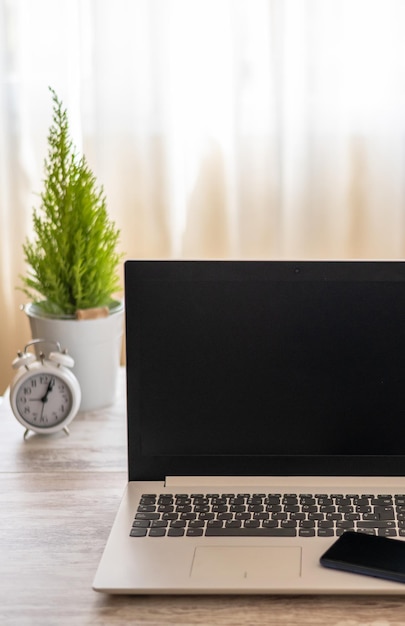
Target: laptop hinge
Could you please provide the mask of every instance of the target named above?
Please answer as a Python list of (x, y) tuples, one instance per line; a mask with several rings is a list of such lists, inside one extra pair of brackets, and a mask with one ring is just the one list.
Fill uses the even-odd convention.
[(329, 489), (335, 486), (341, 488), (346, 485), (349, 490), (354, 484), (363, 485), (364, 489), (368, 485), (382, 488), (391, 486), (395, 486), (403, 491), (404, 481), (404, 477), (378, 477), (322, 476), (223, 476), (167, 476), (165, 480), (165, 486), (170, 488), (186, 486), (194, 487), (201, 486), (213, 486), (217, 485), (223, 487), (231, 486), (248, 487), (248, 486), (255, 487), (275, 485), (280, 487), (293, 485), (298, 489), (301, 485), (303, 489), (315, 485), (320, 488), (324, 485), (328, 485)]

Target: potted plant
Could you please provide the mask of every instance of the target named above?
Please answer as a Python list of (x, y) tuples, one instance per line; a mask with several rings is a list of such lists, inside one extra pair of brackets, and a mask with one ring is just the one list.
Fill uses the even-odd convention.
[(75, 359), (74, 371), (80, 383), (82, 394), (81, 410), (93, 410), (111, 404), (114, 399), (117, 374), (119, 365), (123, 327), (123, 303), (113, 297), (120, 288), (118, 272), (121, 256), (117, 251), (120, 232), (108, 216), (103, 188), (97, 186), (96, 180), (84, 156), (78, 157), (70, 137), (67, 113), (54, 90), (50, 89), (53, 101), (53, 120), (48, 137), (48, 155), (44, 165), (45, 177), (39, 210), (34, 209), (33, 218), (34, 239), (27, 238), (22, 248), (28, 268), (28, 274), (22, 277), (22, 290), (33, 302), (23, 307), (29, 318), (33, 337), (59, 342)]

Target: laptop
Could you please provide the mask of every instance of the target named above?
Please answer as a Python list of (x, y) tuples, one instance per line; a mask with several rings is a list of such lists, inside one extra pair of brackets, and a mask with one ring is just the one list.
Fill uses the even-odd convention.
[(95, 591), (125, 594), (234, 594), (404, 593), (403, 584), (322, 568), (318, 558), (346, 530), (404, 539), (405, 535), (405, 262), (399, 261), (127, 261), (125, 268), (128, 452), (128, 483), (94, 580)]

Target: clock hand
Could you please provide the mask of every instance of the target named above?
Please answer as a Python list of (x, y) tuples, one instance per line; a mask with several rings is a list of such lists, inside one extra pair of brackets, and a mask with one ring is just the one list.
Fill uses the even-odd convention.
[(47, 401), (47, 399), (49, 394), (52, 390), (54, 386), (55, 382), (55, 378), (53, 376), (50, 381), (48, 385), (47, 389), (44, 396), (41, 399), (42, 403), (48, 402)]

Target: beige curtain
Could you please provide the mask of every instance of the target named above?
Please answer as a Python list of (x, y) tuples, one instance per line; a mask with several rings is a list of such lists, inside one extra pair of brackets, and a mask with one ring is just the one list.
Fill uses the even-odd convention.
[(68, 109), (72, 134), (77, 148), (85, 154), (107, 196), (110, 214), (122, 231), (121, 246), (126, 258), (401, 258), (404, 252), (405, 152), (405, 1), (395, 0), (0, 0), (0, 393), (11, 379), (10, 361), (29, 338), (28, 323), (19, 307), (25, 297), (15, 288), (24, 269), (21, 245), (31, 229), (32, 207), (38, 203), (37, 193), (41, 190), (47, 131), (51, 120), (51, 101), (47, 86), (54, 87)]

